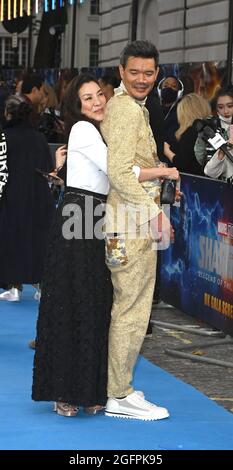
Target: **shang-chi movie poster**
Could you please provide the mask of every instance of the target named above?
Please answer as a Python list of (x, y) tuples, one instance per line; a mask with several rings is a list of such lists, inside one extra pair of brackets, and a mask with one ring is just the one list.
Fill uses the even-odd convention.
[(187, 175), (182, 175), (181, 189), (183, 194), (179, 207), (172, 207), (172, 224), (175, 231), (175, 242), (169, 248), (161, 253), (162, 258), (161, 265), (161, 293), (162, 299), (189, 314), (197, 317), (203, 321), (227, 333), (233, 334), (233, 214), (232, 210), (233, 188), (226, 183), (202, 177)]

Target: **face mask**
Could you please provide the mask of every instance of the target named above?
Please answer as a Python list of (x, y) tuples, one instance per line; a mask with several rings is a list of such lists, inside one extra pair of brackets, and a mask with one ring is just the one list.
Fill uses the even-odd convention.
[(219, 114), (218, 115), (221, 121), (225, 122), (225, 123), (230, 125), (232, 121), (232, 117), (230, 117), (228, 118), (223, 116)]
[(178, 92), (172, 88), (166, 87), (161, 90), (161, 94), (162, 102), (166, 104), (175, 102), (177, 100), (177, 96)]

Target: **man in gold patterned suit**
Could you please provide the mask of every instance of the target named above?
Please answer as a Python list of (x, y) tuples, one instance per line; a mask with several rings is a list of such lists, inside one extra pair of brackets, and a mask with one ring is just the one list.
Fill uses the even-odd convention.
[[(106, 116), (101, 128), (104, 137), (108, 146), (108, 174), (111, 188), (107, 205), (106, 252), (107, 264), (111, 271), (114, 293), (109, 342), (108, 399), (105, 415), (146, 420), (154, 420), (166, 418), (169, 414), (166, 408), (157, 406), (145, 400), (143, 392), (134, 391), (132, 384), (133, 371), (146, 331), (150, 315), (155, 281), (156, 253), (154, 240), (170, 234), (171, 227), (169, 221), (159, 206), (160, 180), (141, 184), (133, 169), (140, 167), (149, 176), (151, 166), (155, 167), (158, 161), (156, 146), (149, 123), (148, 111), (145, 107), (146, 98), (153, 86), (158, 73), (158, 52), (155, 46), (147, 41), (135, 41), (126, 46), (121, 55), (119, 68), (122, 81), (114, 96), (108, 103)], [(159, 228), (161, 221), (163, 226)]]

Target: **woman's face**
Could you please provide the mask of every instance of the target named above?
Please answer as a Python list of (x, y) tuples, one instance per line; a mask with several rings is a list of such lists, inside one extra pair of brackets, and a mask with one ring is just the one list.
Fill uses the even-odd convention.
[(82, 85), (78, 93), (81, 101), (81, 112), (90, 119), (100, 122), (104, 119), (106, 99), (102, 91), (97, 83), (93, 82), (89, 82)]
[(226, 95), (218, 98), (217, 103), (217, 113), (226, 118), (231, 118), (233, 115), (233, 98), (230, 96)]

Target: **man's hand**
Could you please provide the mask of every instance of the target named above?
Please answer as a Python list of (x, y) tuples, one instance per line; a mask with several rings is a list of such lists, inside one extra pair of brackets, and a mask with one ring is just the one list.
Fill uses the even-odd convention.
[(175, 200), (177, 202), (179, 202), (180, 201), (182, 196), (183, 196), (183, 193), (177, 188), (176, 187)]
[(164, 168), (164, 171), (162, 176), (168, 179), (174, 180), (178, 181), (180, 178), (179, 172), (176, 167), (166, 167), (168, 168)]
[(170, 221), (163, 211), (162, 210), (159, 214), (150, 221), (150, 228), (151, 234), (153, 238), (158, 244), (158, 249), (164, 249), (168, 248), (171, 242), (174, 242), (174, 231), (170, 223)]

